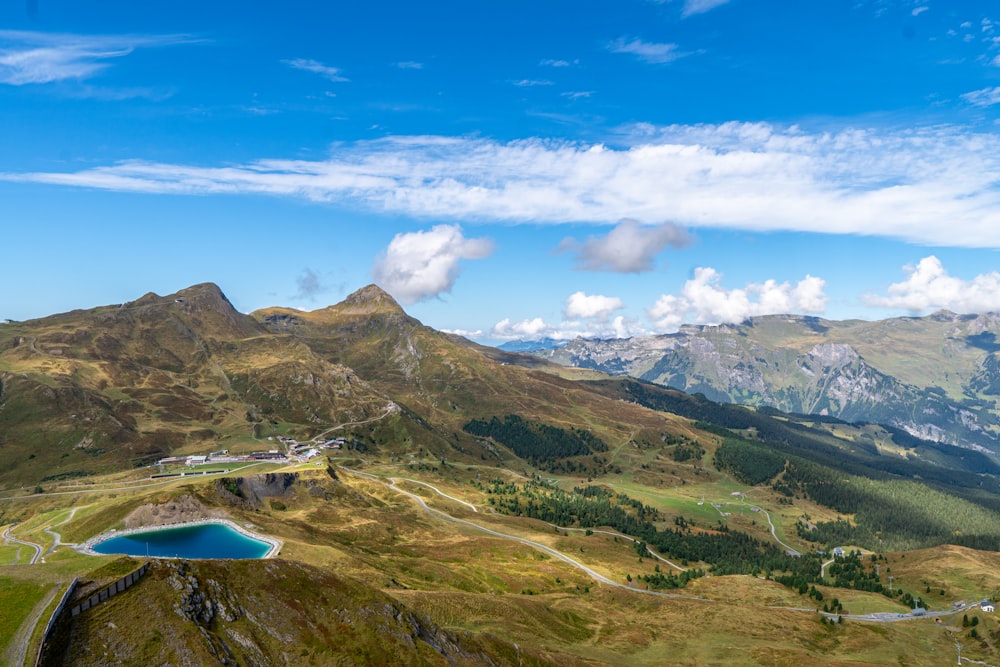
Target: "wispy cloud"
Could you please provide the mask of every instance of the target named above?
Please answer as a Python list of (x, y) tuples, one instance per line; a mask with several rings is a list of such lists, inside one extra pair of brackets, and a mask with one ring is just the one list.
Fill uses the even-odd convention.
[(521, 80), (512, 81), (512, 84), (519, 87), (525, 87), (548, 86), (554, 85), (554, 81), (546, 80), (521, 79)]
[(527, 139), (505, 143), (483, 138), (426, 136), (398, 137), (335, 146), (329, 158), (317, 161), (277, 159), (214, 167), (132, 161), (66, 173), (0, 173), (0, 180), (26, 181), (131, 192), (203, 194), (264, 194), (328, 201), (437, 220), (549, 223), (609, 222), (622, 219), (667, 220), (685, 227), (875, 235), (943, 246), (1000, 247), (1000, 134), (977, 133), (958, 126), (895, 129), (853, 129), (808, 133), (797, 127), (779, 128), (768, 124), (730, 123), (711, 125), (625, 128), (616, 139), (619, 148), (546, 139)]
[(902, 267), (908, 275), (907, 280), (889, 285), (886, 295), (869, 294), (862, 298), (866, 305), (907, 310), (917, 314), (942, 309), (963, 313), (1000, 312), (1000, 273), (995, 271), (978, 275), (969, 280), (964, 280), (951, 276), (937, 257), (932, 255), (924, 258), (915, 266)]
[(680, 51), (678, 45), (674, 43), (662, 43), (648, 42), (638, 39), (628, 39), (623, 37), (608, 43), (608, 49), (615, 53), (631, 54), (648, 63), (655, 64), (665, 64), (686, 56), (691, 53)]
[(396, 63), (396, 67), (401, 69), (405, 69), (420, 70), (424, 68), (424, 64), (420, 62), (412, 61), (402, 61)]
[(984, 107), (991, 106), (1000, 103), (1000, 87), (994, 87), (990, 88), (985, 88), (960, 95), (965, 101), (975, 106)]
[(682, 12), (682, 17), (686, 17), (707, 12), (720, 6), (727, 4), (730, 0), (685, 0)]
[(109, 67), (111, 60), (129, 55), (137, 48), (164, 46), (201, 41), (186, 35), (110, 35), (102, 36), (3, 30), (0, 34), (0, 83), (10, 85), (46, 84), (68, 80), (83, 80), (93, 77)]
[(310, 59), (297, 58), (282, 60), (281, 62), (293, 68), (317, 74), (332, 82), (349, 82), (350, 80), (342, 75), (339, 68), (328, 66), (318, 61)]
[(539, 62), (539, 65), (558, 68), (562, 68), (569, 67), (573, 65), (579, 64), (579, 61), (575, 59), (572, 61), (561, 59), (544, 59)]
[(673, 331), (683, 322), (703, 324), (738, 323), (750, 317), (771, 314), (793, 313), (820, 314), (824, 312), (827, 301), (824, 291), (825, 283), (823, 279), (808, 275), (794, 286), (787, 282), (781, 283), (771, 280), (756, 284), (749, 284), (745, 288), (727, 289), (721, 286), (722, 276), (714, 268), (700, 267), (695, 270), (694, 278), (686, 282), (680, 295), (663, 294), (653, 306), (647, 309), (647, 314), (661, 331)]
[(671, 223), (644, 227), (634, 219), (623, 219), (605, 237), (591, 236), (581, 243), (569, 237), (560, 244), (558, 251), (568, 251), (577, 253), (577, 268), (588, 271), (609, 271), (621, 273), (639, 273), (653, 270), (655, 257), (669, 245), (675, 248), (683, 247), (691, 243), (691, 237), (685, 229)]
[(568, 91), (560, 94), (563, 97), (565, 97), (571, 100), (584, 99), (592, 97), (595, 91)]
[(293, 298), (314, 300), (317, 295), (323, 292), (327, 289), (323, 284), (319, 274), (307, 266), (296, 279), (297, 291)]
[(929, 10), (929, 6), (918, 6), (912, 10), (911, 15), (915, 17)]
[(485, 238), (471, 239), (465, 237), (460, 227), (456, 225), (438, 225), (429, 230), (397, 234), (383, 253), (376, 261), (373, 273), (375, 280), (381, 287), (406, 304), (433, 298), (444, 292), (450, 292), (459, 274), (459, 261), (485, 258), (492, 254), (494, 247), (493, 241)]

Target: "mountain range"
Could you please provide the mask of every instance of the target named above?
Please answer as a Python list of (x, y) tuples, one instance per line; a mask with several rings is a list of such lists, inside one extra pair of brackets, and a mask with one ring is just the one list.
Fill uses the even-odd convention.
[[(977, 642), (951, 618), (958, 602), (1000, 591), (995, 549), (1000, 539), (1000, 465), (994, 451), (994, 316), (963, 317), (946, 314), (878, 323), (837, 323), (798, 317), (759, 318), (736, 327), (690, 327), (675, 335), (623, 341), (578, 341), (536, 355), (486, 346), (424, 326), (375, 285), (359, 289), (338, 304), (308, 312), (278, 306), (240, 314), (215, 284), (205, 283), (175, 293), (0, 325), (0, 522), (19, 541), (0, 545), (11, 570), (0, 574), (0, 608), (42, 606), (45, 586), (80, 577), (86, 594), (138, 567), (137, 561), (80, 555), (66, 546), (109, 531), (209, 516), (227, 518), (283, 541), (280, 558), (263, 561), (155, 563), (137, 589), (73, 620), (52, 664), (387, 664), (578, 664), (603, 665), (716, 664), (931, 664), (961, 636), (978, 660), (1000, 647), (1000, 627), (988, 619)], [(309, 459), (280, 456), (265, 462), (205, 464), (197, 475), (182, 462), (164, 472), (155, 462), (167, 456), (257, 452), (335, 438), (344, 446)], [(909, 610), (925, 603), (946, 623), (927, 633)], [(867, 556), (840, 563), (825, 554), (853, 544)], [(0, 638), (13, 636), (20, 618), (0, 615)], [(906, 623), (872, 621), (859, 610), (880, 611)], [(787, 412), (771, 406), (763, 398), (789, 400)], [(23, 563), (32, 543), (45, 558)]]
[(782, 412), (832, 416), (846, 421), (884, 424), (904, 430), (914, 437), (995, 453), (1000, 452), (1000, 413), (996, 404), (1000, 389), (1000, 317), (996, 314), (962, 315), (941, 311), (925, 317), (908, 317), (874, 321), (831, 321), (813, 317), (782, 315), (755, 317), (736, 325), (684, 326), (675, 334), (604, 340), (577, 339), (555, 349), (546, 343), (535, 348), (523, 343), (518, 348), (558, 364), (629, 376), (692, 393), (700, 393), (715, 401), (776, 408)]

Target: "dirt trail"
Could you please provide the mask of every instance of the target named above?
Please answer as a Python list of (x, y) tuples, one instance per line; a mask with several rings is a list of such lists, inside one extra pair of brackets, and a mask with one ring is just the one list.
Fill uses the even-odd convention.
[(28, 617), (24, 620), (12, 639), (6, 651), (6, 664), (12, 667), (23, 667), (31, 636), (41, 616), (60, 590), (62, 586), (56, 585), (48, 592), (44, 598), (35, 605)]

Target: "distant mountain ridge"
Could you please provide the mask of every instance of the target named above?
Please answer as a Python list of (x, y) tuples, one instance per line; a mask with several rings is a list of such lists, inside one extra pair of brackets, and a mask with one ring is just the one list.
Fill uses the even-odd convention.
[(881, 423), (900, 428), (916, 437), (971, 448), (1000, 452), (1000, 414), (995, 396), (1000, 395), (1000, 314), (960, 315), (943, 311), (924, 317), (902, 317), (872, 322), (853, 320), (840, 322), (795, 315), (777, 315), (752, 318), (738, 325), (686, 326), (675, 334), (604, 340), (575, 340), (557, 349), (536, 349), (531, 353), (556, 363), (638, 378), (691, 393), (701, 393), (712, 400), (775, 408), (787, 412), (835, 416), (846, 421)]
[(519, 340), (509, 341), (497, 346), (498, 349), (509, 352), (529, 352), (539, 350), (548, 350), (557, 349), (566, 345), (570, 341), (564, 340), (559, 340), (547, 337), (542, 339), (530, 340)]

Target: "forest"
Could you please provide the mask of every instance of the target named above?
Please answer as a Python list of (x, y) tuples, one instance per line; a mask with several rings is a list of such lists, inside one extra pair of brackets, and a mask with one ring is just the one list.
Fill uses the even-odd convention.
[(854, 518), (816, 523), (812, 530), (799, 523), (798, 529), (800, 536), (811, 541), (832, 545), (849, 543), (862, 545), (877, 551), (918, 548), (948, 543), (993, 550), (1000, 544), (1000, 515), (996, 511), (912, 479), (902, 479), (885, 476), (878, 478), (845, 473), (845, 466), (831, 467), (797, 456), (778, 453), (764, 444), (743, 439), (729, 433), (723, 437), (714, 457), (716, 468), (729, 472), (740, 481), (754, 486), (769, 482), (773, 488), (789, 497), (804, 497)]
[(770, 542), (765, 543), (739, 531), (731, 531), (722, 523), (715, 526), (699, 527), (691, 520), (676, 516), (672, 527), (658, 528), (655, 523), (664, 523), (664, 518), (660, 512), (625, 495), (594, 486), (578, 487), (569, 492), (539, 480), (518, 484), (501, 480), (494, 480), (481, 488), (489, 495), (489, 504), (502, 513), (533, 518), (563, 527), (595, 528), (605, 526), (632, 537), (638, 554), (645, 556), (647, 545), (666, 557), (686, 567), (690, 563), (706, 563), (714, 575), (739, 574), (770, 575), (776, 572), (790, 573), (810, 581), (819, 581), (820, 563), (818, 554), (807, 554), (801, 557), (790, 556)]
[(518, 415), (508, 414), (501, 420), (495, 416), (488, 420), (480, 419), (473, 419), (463, 426), (463, 430), (475, 436), (490, 438), (512, 450), (517, 456), (529, 460), (533, 465), (569, 457), (587, 455), (608, 450), (606, 443), (586, 430), (573, 428), (568, 430), (535, 421), (524, 419)]

